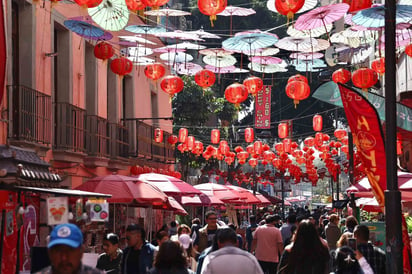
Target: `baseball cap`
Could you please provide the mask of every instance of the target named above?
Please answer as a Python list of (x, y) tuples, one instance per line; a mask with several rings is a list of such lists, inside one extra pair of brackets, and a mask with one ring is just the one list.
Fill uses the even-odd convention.
[(190, 245), (192, 241), (191, 237), (187, 234), (181, 234), (178, 239), (179, 241), (182, 245), (184, 249), (187, 249)]
[(56, 245), (65, 245), (69, 246), (73, 248), (77, 248), (81, 246), (83, 242), (83, 235), (81, 231), (77, 226), (73, 224), (68, 223), (66, 224), (61, 224), (56, 226), (52, 231), (50, 235), (50, 240), (48, 245), (48, 249)]

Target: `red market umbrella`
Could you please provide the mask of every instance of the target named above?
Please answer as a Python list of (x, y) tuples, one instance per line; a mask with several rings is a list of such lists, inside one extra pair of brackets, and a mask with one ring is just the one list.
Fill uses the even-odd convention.
[(181, 180), (174, 177), (161, 174), (153, 173), (144, 173), (132, 178), (136, 178), (136, 180), (142, 181), (152, 185), (156, 187), (168, 195), (176, 196), (180, 196), (197, 195), (202, 194), (202, 192), (191, 185)]
[(181, 197), (181, 201), (182, 205), (191, 206), (215, 206), (224, 205), (224, 202), (218, 199), (217, 197), (213, 196), (208, 196), (204, 194), (200, 194), (192, 197), (187, 196), (183, 196)]
[(243, 200), (242, 203), (247, 204), (260, 204), (260, 200), (247, 189), (238, 186), (230, 185), (226, 185), (226, 187), (239, 193), (239, 196), (244, 199), (241, 200)]
[(167, 200), (167, 196), (153, 187), (149, 184), (132, 177), (112, 174), (114, 175), (110, 175), (97, 177), (87, 181), (74, 189), (101, 193), (113, 195), (112, 197), (106, 200), (111, 203), (135, 203), (148, 205), (163, 204)]
[[(260, 201), (260, 203), (258, 204), (263, 205), (271, 205), (272, 203), (271, 201), (266, 198), (263, 194), (256, 192), (255, 197), (259, 199)], [(248, 190), (252, 193), (254, 192), (252, 190)]]
[(160, 209), (168, 211), (173, 211), (173, 213), (179, 215), (184, 215), (182, 216), (188, 215), (187, 211), (172, 197), (168, 197), (167, 202), (162, 205), (156, 205), (152, 207), (155, 209)]
[[(409, 173), (398, 171), (398, 179), (399, 189), (401, 190), (408, 191), (412, 191), (412, 173)], [(346, 190), (347, 193), (358, 192), (369, 192), (371, 191), (371, 187), (367, 177), (362, 178), (359, 182), (348, 188)]]
[(194, 187), (199, 190), (203, 193), (210, 197), (211, 196), (212, 196), (216, 197), (226, 203), (236, 202), (237, 203), (241, 198), (238, 193), (227, 188), (226, 186), (214, 183), (205, 183), (203, 184), (195, 185)]

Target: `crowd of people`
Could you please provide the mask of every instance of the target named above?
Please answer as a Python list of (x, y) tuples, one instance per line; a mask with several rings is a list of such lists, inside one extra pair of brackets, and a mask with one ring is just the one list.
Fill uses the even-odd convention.
[(126, 232), (127, 247), (121, 251), (119, 247), (119, 237), (113, 233), (107, 234), (103, 241), (104, 253), (100, 255), (95, 268), (84, 265), (80, 262), (84, 251), (82, 231), (74, 224), (65, 224), (56, 226), (51, 233), (48, 248), (51, 265), (38, 273), (95, 273), (150, 274), (206, 274), (235, 273), (239, 274), (310, 273), (331, 273), (342, 274), (351, 273), (378, 274), (385, 273), (385, 252), (369, 243), (369, 230), (367, 226), (358, 224), (356, 218), (349, 216), (342, 222), (337, 214), (323, 215), (318, 217), (314, 214), (295, 215), (292, 211), (284, 222), (278, 214), (267, 214), (260, 216), (251, 216), (245, 235), (238, 234), (234, 225), (227, 225), (219, 221), (217, 213), (210, 211), (205, 214), (205, 226), (200, 225), (200, 219), (194, 219), (191, 226), (174, 222), (157, 232), (154, 242), (148, 243), (145, 231), (141, 226), (134, 224), (128, 226)]

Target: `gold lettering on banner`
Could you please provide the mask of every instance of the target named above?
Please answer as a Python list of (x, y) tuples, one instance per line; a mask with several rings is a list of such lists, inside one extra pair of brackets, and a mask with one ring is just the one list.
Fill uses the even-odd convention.
[(365, 126), (366, 130), (369, 131), (370, 131), (370, 128), (368, 123), (365, 117), (366, 116), (358, 116), (357, 123), (357, 127), (359, 130), (362, 129), (362, 126)]

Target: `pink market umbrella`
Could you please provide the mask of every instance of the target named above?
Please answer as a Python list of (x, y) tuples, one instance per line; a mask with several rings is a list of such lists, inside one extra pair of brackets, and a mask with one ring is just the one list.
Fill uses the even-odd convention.
[(297, 20), (294, 27), (298, 30), (308, 30), (313, 29), (324, 26), (329, 38), (329, 31), (328, 33), (326, 25), (330, 24), (342, 18), (346, 14), (349, 9), (349, 5), (345, 3), (340, 3), (336, 4), (333, 4), (319, 7), (312, 10), (300, 16)]
[(243, 198), (243, 203), (248, 204), (259, 204), (260, 202), (260, 200), (247, 189), (238, 186), (230, 185), (225, 185), (230, 189), (236, 191), (240, 194), (238, 195)]
[(239, 201), (241, 198), (236, 192), (232, 191), (226, 187), (226, 186), (214, 183), (205, 183), (203, 184), (199, 184), (194, 186), (195, 188), (199, 190), (204, 194), (208, 196), (214, 196), (226, 203), (232, 201)]
[[(271, 205), (272, 203), (263, 195), (259, 193), (257, 193), (255, 194), (256, 198), (257, 198), (261, 201), (260, 202), (259, 204), (263, 206), (264, 205)], [(254, 192), (252, 190), (248, 190), (252, 193)]]
[(250, 8), (245, 8), (232, 6), (228, 6), (220, 13), (216, 15), (223, 16), (230, 16), (230, 36), (232, 36), (232, 16), (248, 16), (256, 13), (256, 11)]
[(382, 212), (382, 211), (376, 199), (377, 198), (369, 198), (363, 197), (356, 200), (356, 206), (363, 210), (370, 212)]
[[(402, 190), (406, 190), (411, 191), (412, 189), (412, 173), (410, 173), (398, 171), (398, 179), (399, 189)], [(348, 193), (365, 192), (371, 191), (371, 187), (369, 181), (367, 177), (365, 177), (362, 179), (357, 183), (346, 189), (347, 194)]]
[(96, 177), (85, 182), (74, 189), (101, 193), (113, 195), (107, 201), (113, 203), (135, 203), (147, 205), (163, 204), (167, 200), (167, 196), (156, 188), (145, 182), (140, 181), (136, 178), (114, 174), (111, 175)]
[(224, 205), (224, 202), (218, 199), (217, 197), (213, 196), (208, 196), (204, 194), (200, 194), (192, 197), (187, 196), (183, 196), (181, 197), (181, 201), (182, 205), (189, 206), (215, 206)]
[(174, 214), (181, 215), (185, 216), (188, 215), (187, 211), (183, 208), (181, 204), (180, 204), (172, 197), (168, 197), (168, 198), (165, 204), (161, 205), (156, 205), (152, 207), (155, 209), (159, 209), (169, 211), (173, 211)]
[(191, 185), (181, 180), (174, 177), (161, 174), (153, 173), (144, 173), (146, 174), (141, 174), (135, 177), (132, 177), (140, 181), (145, 182), (154, 186), (158, 188), (168, 195), (180, 196), (187, 195), (197, 195), (202, 193)]

